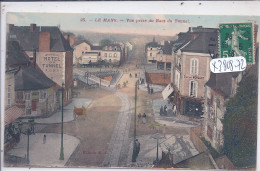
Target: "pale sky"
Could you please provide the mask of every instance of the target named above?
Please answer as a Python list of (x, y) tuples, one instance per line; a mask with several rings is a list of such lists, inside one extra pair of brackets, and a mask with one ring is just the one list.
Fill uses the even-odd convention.
[[(259, 25), (260, 21), (260, 17), (246, 16), (207, 16), (199, 15), (201, 16), (191, 15), (152, 15), (124, 14), (89, 14), (85, 13), (80, 14), (52, 13), (7, 13), (7, 24), (14, 24), (18, 26), (28, 26), (33, 22), (39, 26), (55, 26), (60, 25), (61, 30), (66, 31), (89, 31), (105, 33), (135, 33), (140, 34), (163, 35), (172, 36), (180, 32), (186, 32), (189, 27), (203, 26), (204, 27), (218, 28), (219, 23), (235, 22), (239, 22), (254, 21)], [(112, 18), (117, 20), (117, 22), (103, 22), (104, 18), (110, 19)], [(139, 19), (148, 21), (144, 23), (142, 22), (135, 23)], [(167, 21), (164, 23), (160, 22), (156, 22), (156, 19), (163, 20)], [(133, 19), (135, 22), (127, 22), (127, 19)], [(82, 17), (85, 19), (85, 22), (80, 21)], [(100, 17), (101, 22), (97, 22)], [(154, 20), (154, 22), (149, 22), (149, 20)], [(180, 20), (184, 22), (185, 23), (180, 23)], [(173, 22), (166, 22), (170, 20)]]

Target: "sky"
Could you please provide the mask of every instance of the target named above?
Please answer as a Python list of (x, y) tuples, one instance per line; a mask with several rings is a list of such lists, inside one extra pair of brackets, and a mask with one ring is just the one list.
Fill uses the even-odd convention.
[[(140, 14), (142, 15), (134, 14), (95, 14), (81, 13), (77, 14), (59, 13), (7, 13), (7, 24), (13, 24), (17, 26), (29, 26), (32, 22), (40, 26), (56, 26), (60, 25), (61, 30), (66, 31), (86, 32), (115, 33), (129, 33), (157, 35), (168, 36), (173, 36), (181, 32), (186, 32), (189, 27), (204, 26), (202, 27), (218, 28), (219, 23), (239, 22), (254, 21), (259, 25), (260, 23), (260, 17), (250, 16), (228, 16), (190, 15), (154, 15)], [(116, 19), (116, 22), (104, 22), (105, 19)], [(166, 22), (158, 22), (163, 20)], [(153, 23), (149, 21), (154, 20)], [(130, 22), (131, 19), (134, 22)]]

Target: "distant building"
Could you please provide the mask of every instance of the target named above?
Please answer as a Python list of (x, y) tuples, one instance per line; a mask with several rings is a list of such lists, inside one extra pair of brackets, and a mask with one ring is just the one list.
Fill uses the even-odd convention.
[(35, 62), (45, 75), (56, 83), (61, 87), (63, 81), (65, 84), (64, 97), (65, 103), (70, 102), (72, 98), (72, 88), (73, 84), (72, 80), (73, 74), (73, 50), (70, 46), (69, 42), (65, 39), (61, 32), (59, 28), (55, 26), (36, 26), (36, 24), (32, 24), (29, 26), (14, 26), (13, 24), (9, 24), (9, 32), (7, 36), (9, 41), (18, 41), (21, 48), (29, 57), (31, 62)]
[(115, 65), (119, 65), (121, 64), (122, 56), (122, 47), (121, 49), (120, 45), (114, 44), (102, 47), (103, 46), (95, 46), (88, 42), (83, 42), (75, 46), (74, 47), (74, 59), (75, 64), (87, 65), (91, 63), (94, 64), (95, 63), (99, 61), (104, 61), (108, 64)]
[(161, 49), (163, 49), (157, 53), (156, 56), (156, 63), (157, 69), (162, 70), (169, 70), (169, 71), (171, 70), (172, 54), (172, 50), (173, 42), (169, 41), (163, 41), (163, 45)]
[(73, 46), (75, 44), (75, 40), (76, 38), (74, 34), (72, 33), (63, 33), (64, 38), (69, 42), (70, 46)]
[(121, 63), (122, 56), (121, 47), (119, 45), (115, 45), (111, 44), (113, 45), (105, 46), (103, 48), (101, 54), (101, 60), (103, 60), (108, 63), (115, 65), (120, 65)]
[(146, 44), (145, 49), (147, 63), (156, 63), (157, 59), (157, 55), (160, 51), (162, 54), (162, 45), (159, 45), (157, 42), (153, 41), (154, 42), (150, 42)]
[(171, 75), (174, 88), (173, 96), (170, 97), (174, 104), (176, 105), (178, 113), (183, 115), (195, 117), (199, 117), (203, 114), (204, 92), (204, 87), (205, 83), (209, 80), (210, 74), (209, 64), (211, 59), (212, 59), (210, 53), (214, 54), (217, 52), (218, 34), (218, 29), (207, 28), (197, 27), (191, 27), (187, 33), (180, 33), (178, 36), (178, 40), (175, 41), (173, 45), (173, 55), (172, 66), (173, 64)]

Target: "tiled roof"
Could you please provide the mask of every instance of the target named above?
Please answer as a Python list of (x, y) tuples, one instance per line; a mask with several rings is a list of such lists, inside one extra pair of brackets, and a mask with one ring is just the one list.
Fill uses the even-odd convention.
[(27, 66), (29, 67), (24, 67), (19, 70), (15, 75), (15, 91), (22, 90), (33, 90), (46, 89), (51, 87), (55, 85), (56, 83), (54, 82), (42, 73), (38, 71), (33, 67), (31, 66)]
[(210, 51), (214, 51), (217, 50), (218, 38), (218, 34), (217, 30), (214, 32), (205, 32), (199, 33), (199, 36), (193, 40), (186, 46), (182, 49), (181, 50), (182, 52), (186, 52), (203, 53), (209, 53), (209, 49)]
[(91, 50), (102, 50), (104, 48), (101, 46), (91, 46)]
[(11, 107), (6, 110), (5, 111), (4, 118), (4, 122), (5, 126), (11, 123), (24, 114), (24, 113), (22, 109), (17, 107), (18, 106), (13, 106)]
[(20, 45), (24, 51), (32, 51), (36, 48), (37, 50), (39, 47), (39, 34), (42, 32), (46, 32), (50, 33), (50, 51), (53, 52), (60, 52), (71, 51), (72, 49), (70, 46), (69, 42), (65, 39), (61, 32), (59, 28), (54, 26), (35, 26), (35, 28), (32, 32), (30, 29), (30, 26), (13, 26), (11, 30), (9, 32), (9, 40), (13, 40), (21, 42), (20, 43)]
[(7, 66), (13, 67), (21, 65), (29, 64), (31, 62), (27, 59), (27, 55), (23, 52), (22, 52), (18, 42), (14, 41), (8, 41), (7, 46), (6, 63)]
[(220, 91), (227, 97), (231, 97), (230, 96), (232, 93), (232, 81), (233, 73), (229, 72), (231, 73), (211, 73), (210, 78), (206, 84), (208, 86), (212, 89)]

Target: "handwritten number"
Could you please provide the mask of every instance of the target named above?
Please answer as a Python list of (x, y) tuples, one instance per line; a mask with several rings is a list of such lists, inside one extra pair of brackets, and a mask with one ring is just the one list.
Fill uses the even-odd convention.
[(221, 72), (221, 68), (222, 64), (221, 60), (218, 60), (219, 64), (220, 62), (219, 68), (220, 66), (219, 71), (220, 72)]
[(245, 60), (241, 59), (241, 64), (242, 62), (241, 69), (242, 70), (244, 70), (246, 68), (244, 67), (243, 66), (244, 61)]

